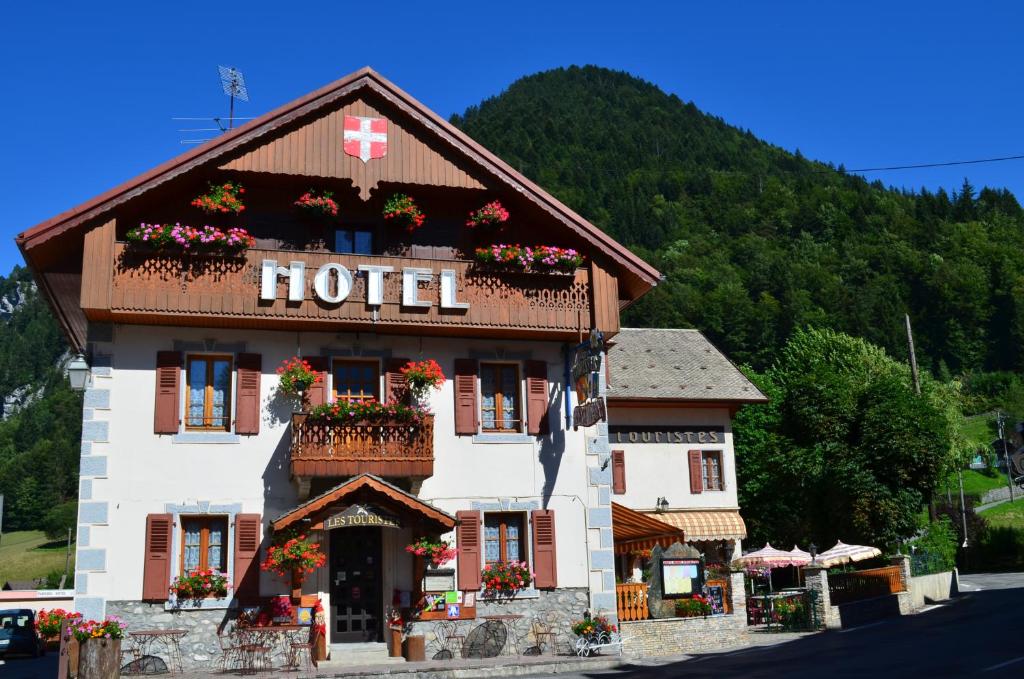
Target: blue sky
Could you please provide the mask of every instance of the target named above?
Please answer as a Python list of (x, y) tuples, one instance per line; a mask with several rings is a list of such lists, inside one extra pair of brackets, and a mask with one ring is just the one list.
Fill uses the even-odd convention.
[[(260, 114), (367, 64), (372, 66), (445, 117), (498, 92), (520, 76), (562, 65), (592, 63), (634, 73), (722, 118), (780, 146), (853, 168), (1024, 154), (1020, 32), (1024, 9), (1011, 2), (957, 3), (942, 0), (891, 2), (560, 2), (329, 2), (251, 2), (10, 3), (0, 30), (0, 63), (5, 64), (0, 117), (0, 275), (22, 260), (12, 240), (15, 234), (183, 151), (176, 116), (225, 115), (228, 106), (217, 81), (217, 64), (236, 65), (246, 76), (252, 100), (239, 106), (238, 115)], [(871, 176), (901, 187), (957, 188), (966, 174), (976, 186), (1003, 186), (1024, 195), (1024, 160), (975, 166), (878, 173)]]

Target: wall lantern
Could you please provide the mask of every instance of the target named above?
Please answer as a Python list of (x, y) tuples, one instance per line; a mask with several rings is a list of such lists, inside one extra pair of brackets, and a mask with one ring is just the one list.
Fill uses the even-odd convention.
[(816, 559), (818, 551), (817, 545), (812, 542), (809, 546), (809, 552), (812, 559), (811, 564), (816, 563)]
[(67, 364), (67, 372), (71, 388), (75, 391), (84, 391), (89, 386), (90, 376), (90, 367), (84, 355), (78, 354)]
[(663, 513), (667, 511), (669, 507), (669, 503), (665, 497), (659, 497), (656, 502), (656, 511), (659, 513)]

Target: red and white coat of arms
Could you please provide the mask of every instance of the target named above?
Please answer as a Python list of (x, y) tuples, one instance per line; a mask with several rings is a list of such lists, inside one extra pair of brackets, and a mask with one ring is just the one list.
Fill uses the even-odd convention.
[(343, 151), (348, 155), (357, 157), (365, 163), (372, 159), (383, 158), (387, 152), (387, 120), (383, 118), (376, 118), (344, 115)]

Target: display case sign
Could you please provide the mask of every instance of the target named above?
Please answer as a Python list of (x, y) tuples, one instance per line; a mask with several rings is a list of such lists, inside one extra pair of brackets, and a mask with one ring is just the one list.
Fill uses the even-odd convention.
[(437, 569), (433, 570), (427, 570), (424, 575), (423, 586), (423, 591), (428, 592), (443, 592), (455, 590), (455, 573), (454, 569)]
[(591, 329), (589, 340), (576, 346), (570, 353), (569, 372), (578, 403), (573, 410), (573, 428), (588, 427), (607, 419), (607, 412), (604, 400), (600, 395), (600, 371), (605, 348), (603, 333), (596, 329)]
[(663, 558), (661, 564), (664, 598), (680, 598), (689, 597), (702, 591), (703, 583), (703, 566), (699, 558)]
[(324, 529), (327, 530), (350, 527), (377, 527), (402, 528), (398, 518), (384, 512), (379, 508), (369, 505), (353, 504), (338, 514), (324, 520)]

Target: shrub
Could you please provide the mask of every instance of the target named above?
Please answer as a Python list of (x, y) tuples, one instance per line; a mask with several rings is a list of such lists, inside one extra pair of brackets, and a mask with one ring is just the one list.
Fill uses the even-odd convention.
[(912, 564), (912, 571), (914, 575), (921, 575), (952, 570), (955, 566), (958, 546), (957, 535), (949, 518), (944, 516), (926, 527), (924, 535), (912, 542), (913, 551)]
[(73, 530), (76, 526), (78, 505), (76, 501), (69, 501), (50, 508), (43, 517), (41, 526), (47, 538), (51, 540), (66, 540), (69, 527)]

